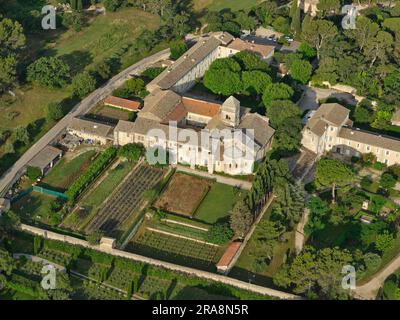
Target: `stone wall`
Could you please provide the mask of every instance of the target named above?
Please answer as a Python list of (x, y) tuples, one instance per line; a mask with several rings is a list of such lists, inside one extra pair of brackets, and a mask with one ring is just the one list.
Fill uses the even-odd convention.
[(301, 297), (295, 295), (280, 291), (248, 283), (235, 279), (205, 271), (195, 269), (178, 265), (155, 259), (115, 249), (101, 247), (97, 245), (91, 245), (86, 241), (72, 237), (63, 235), (24, 224), (21, 224), (20, 228), (24, 231), (52, 240), (60, 241), (74, 245), (76, 245), (96, 250), (110, 255), (117, 256), (167, 269), (178, 272), (189, 274), (201, 278), (222, 283), (260, 294), (283, 299), (301, 299)]

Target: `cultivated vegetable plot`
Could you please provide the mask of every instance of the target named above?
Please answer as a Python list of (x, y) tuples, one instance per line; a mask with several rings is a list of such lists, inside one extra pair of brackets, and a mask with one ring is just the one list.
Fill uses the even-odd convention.
[(213, 268), (220, 257), (221, 251), (219, 247), (209, 245), (171, 236), (150, 231), (147, 231), (138, 237), (128, 248), (128, 250), (144, 255), (185, 265), (208, 269)]
[(108, 234), (109, 234), (114, 230), (136, 210), (140, 206), (144, 192), (154, 187), (159, 182), (163, 175), (163, 171), (143, 164), (136, 168), (125, 182), (121, 184), (95, 218), (91, 221), (86, 230), (89, 233), (95, 230), (101, 230)]

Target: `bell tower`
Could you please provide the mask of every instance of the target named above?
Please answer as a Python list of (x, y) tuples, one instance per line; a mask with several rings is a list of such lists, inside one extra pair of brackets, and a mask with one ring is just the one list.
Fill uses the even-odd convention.
[(227, 125), (233, 127), (238, 127), (240, 122), (240, 101), (235, 98), (235, 97), (231, 96), (222, 104), (221, 113), (221, 120)]

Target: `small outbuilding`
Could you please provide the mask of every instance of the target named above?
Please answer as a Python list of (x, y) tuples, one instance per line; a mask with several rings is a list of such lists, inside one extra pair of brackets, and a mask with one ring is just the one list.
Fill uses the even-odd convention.
[(48, 145), (43, 149), (35, 156), (28, 162), (28, 166), (37, 168), (41, 170), (41, 174), (44, 175), (49, 169), (53, 167), (58, 160), (62, 157), (63, 153), (63, 151), (55, 147)]
[(236, 242), (233, 242), (229, 245), (217, 264), (217, 271), (220, 273), (226, 274), (231, 268), (233, 264), (235, 256), (239, 250), (242, 243), (243, 242), (234, 241)]
[(115, 108), (122, 109), (128, 111), (137, 111), (141, 108), (141, 104), (140, 102), (122, 98), (117, 97), (113, 96), (108, 96), (104, 101), (105, 106), (110, 106)]

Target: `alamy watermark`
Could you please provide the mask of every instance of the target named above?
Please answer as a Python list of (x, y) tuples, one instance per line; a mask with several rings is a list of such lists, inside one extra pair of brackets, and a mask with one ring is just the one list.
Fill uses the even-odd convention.
[(347, 30), (356, 29), (356, 18), (358, 14), (358, 8), (353, 5), (344, 5), (341, 10), (341, 13), (346, 15), (342, 18), (341, 24), (343, 29)]
[(44, 290), (52, 290), (56, 289), (56, 269), (53, 265), (49, 264), (45, 264), (47, 265), (44, 265), (40, 273), (44, 275), (41, 282), (41, 285)]
[(341, 285), (343, 289), (348, 290), (355, 290), (356, 288), (356, 271), (354, 266), (350, 265), (346, 265), (344, 266), (343, 267), (341, 273), (346, 275), (342, 278), (342, 280)]

